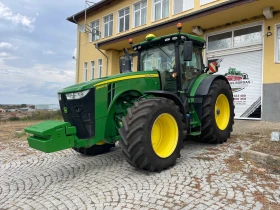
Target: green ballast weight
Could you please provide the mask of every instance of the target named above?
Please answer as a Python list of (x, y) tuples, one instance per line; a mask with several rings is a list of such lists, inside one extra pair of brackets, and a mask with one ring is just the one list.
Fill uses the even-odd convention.
[(58, 151), (74, 147), (74, 143), (76, 136), (76, 127), (71, 125), (69, 122), (64, 122), (54, 121), (48, 120), (50, 121), (45, 121), (41, 123), (30, 126), (26, 128), (25, 127), (25, 132), (32, 134), (34, 135), (29, 137), (28, 138), (28, 142), (30, 147), (44, 152), (49, 153)]

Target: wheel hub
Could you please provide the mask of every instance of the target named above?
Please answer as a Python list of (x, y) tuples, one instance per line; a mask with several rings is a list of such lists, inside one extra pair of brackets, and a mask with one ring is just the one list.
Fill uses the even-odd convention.
[(217, 99), (216, 101), (215, 108), (215, 118), (217, 126), (220, 130), (225, 130), (227, 127), (229, 123), (230, 115), (230, 107), (228, 99), (225, 94), (220, 94)]
[(162, 158), (166, 158), (173, 154), (174, 150), (175, 150), (178, 143), (179, 132), (177, 123), (173, 116), (169, 114), (165, 113), (164, 113), (160, 115), (159, 115), (154, 122), (151, 133), (151, 141), (153, 149), (156, 154), (157, 155)]

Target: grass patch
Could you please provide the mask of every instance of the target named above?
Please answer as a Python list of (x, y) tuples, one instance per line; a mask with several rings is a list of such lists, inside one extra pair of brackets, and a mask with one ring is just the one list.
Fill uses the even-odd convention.
[(207, 148), (208, 151), (212, 151), (221, 152), (221, 150), (217, 148)]
[(206, 180), (210, 185), (212, 182), (212, 176), (216, 176), (217, 175), (213, 173), (209, 173), (206, 178)]
[(271, 210), (275, 210), (280, 208), (280, 204), (272, 202), (271, 202), (267, 199), (263, 193), (257, 191), (253, 193), (253, 195), (255, 199), (256, 200), (262, 203), (263, 204), (263, 208), (261, 209)]
[(191, 157), (194, 159), (206, 161), (212, 161), (215, 159), (212, 157), (206, 157), (200, 156), (202, 157)]
[(201, 190), (202, 189), (200, 183), (200, 179), (199, 179), (196, 177), (194, 177), (194, 181), (195, 185), (194, 188), (198, 190)]
[(0, 122), (1, 129), (0, 130), (0, 143), (7, 143), (12, 140), (14, 139), (21, 140), (26, 140), (26, 139), (28, 135), (24, 132), (24, 128), (42, 122), (40, 121), (4, 121)]
[(278, 142), (274, 142), (270, 141), (270, 139), (263, 137), (264, 138), (260, 138), (259, 141), (252, 145), (253, 146), (249, 149), (256, 151), (280, 157), (280, 143)]
[[(249, 172), (246, 173), (247, 178), (251, 181), (253, 182), (257, 182), (259, 178), (260, 179), (263, 180), (267, 183), (264, 185), (274, 190), (278, 190), (278, 186), (274, 183), (277, 183), (277, 179), (274, 178), (269, 175), (272, 174), (280, 174), (279, 168), (278, 167), (274, 167), (270, 165), (259, 163), (252, 161), (250, 161), (253, 167), (251, 167)], [(278, 168), (278, 172), (277, 170)]]
[(239, 156), (240, 155), (237, 154), (233, 155), (227, 159), (225, 161), (226, 164), (229, 169), (233, 172), (237, 172), (242, 170), (243, 168), (243, 163), (239, 160)]
[(23, 131), (20, 132), (16, 131), (15, 134), (16, 139), (17, 138), (21, 138), (27, 136), (27, 135), (28, 134)]

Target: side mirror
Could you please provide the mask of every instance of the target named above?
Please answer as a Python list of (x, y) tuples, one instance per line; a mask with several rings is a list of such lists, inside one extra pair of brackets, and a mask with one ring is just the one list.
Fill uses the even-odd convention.
[(184, 41), (184, 61), (190, 61), (192, 60), (193, 48), (193, 42), (191, 41)]
[(125, 59), (125, 71), (123, 72), (131, 72), (131, 62), (130, 55), (127, 49), (125, 48), (124, 47)]

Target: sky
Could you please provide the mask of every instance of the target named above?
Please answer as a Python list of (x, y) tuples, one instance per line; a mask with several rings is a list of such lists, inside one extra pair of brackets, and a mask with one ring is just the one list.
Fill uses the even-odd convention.
[(74, 54), (76, 46), (76, 35), (77, 25), (66, 20), (66, 18), (84, 9), (84, 0), (0, 0), (0, 104), (58, 104), (57, 93), (60, 89), (75, 83), (75, 77), (76, 61), (72, 58)]

